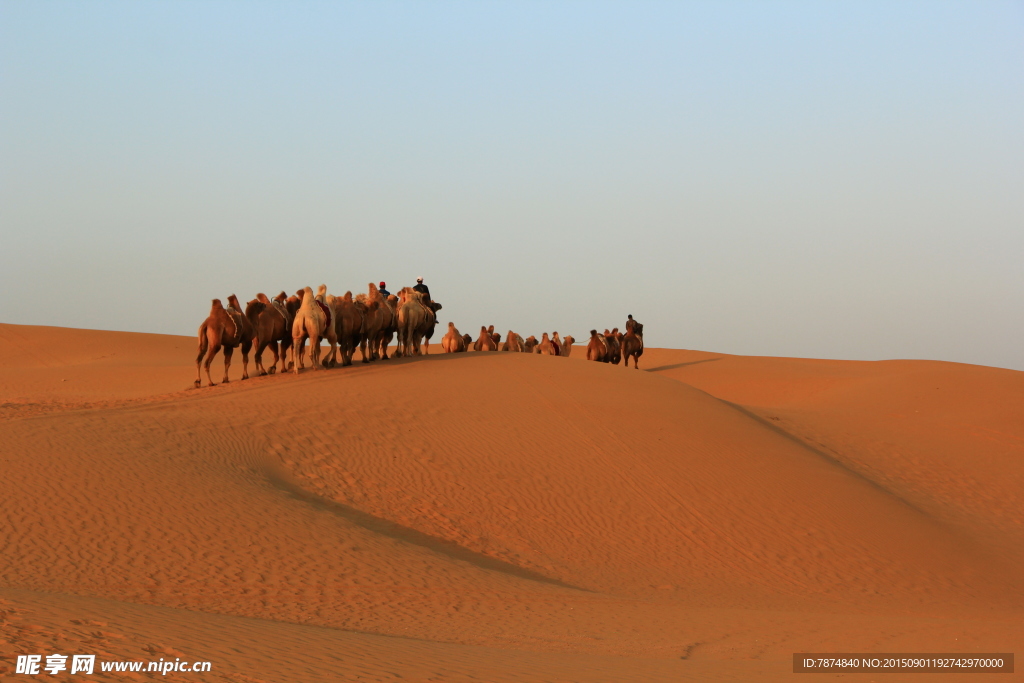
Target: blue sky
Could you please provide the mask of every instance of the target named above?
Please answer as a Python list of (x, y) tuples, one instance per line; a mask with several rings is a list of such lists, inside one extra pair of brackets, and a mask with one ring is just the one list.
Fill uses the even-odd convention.
[[(867, 359), (930, 358), (1024, 369), (1024, 8), (1020, 2), (394, 3), (20, 3), (0, 1), (0, 283), (9, 294), (0, 306), (0, 321), (193, 335), (213, 299), (326, 285), (337, 294), (383, 279), (396, 288), (423, 274), (448, 319), (470, 333), (485, 323), (529, 335), (555, 329), (582, 338), (590, 328), (620, 326), (629, 312), (645, 323), (649, 345), (749, 354)], [(38, 306), (38, 291), (61, 301), (58, 308)]]

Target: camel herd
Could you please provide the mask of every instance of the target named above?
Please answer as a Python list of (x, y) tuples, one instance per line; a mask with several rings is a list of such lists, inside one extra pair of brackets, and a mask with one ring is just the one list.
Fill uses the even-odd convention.
[[(308, 339), (310, 360), (313, 369), (342, 365), (351, 365), (356, 347), (360, 348), (363, 363), (388, 358), (387, 348), (397, 335), (396, 357), (427, 353), (441, 305), (410, 287), (403, 288), (395, 295), (384, 296), (372, 282), (366, 294), (337, 296), (328, 295), (324, 284), (320, 286), (316, 295), (309, 286), (289, 296), (282, 292), (272, 299), (261, 293), (242, 309), (235, 295), (229, 296), (226, 309), (218, 298), (213, 300), (210, 313), (198, 330), (197, 376), (195, 386), (200, 388), (203, 367), (210, 387), (215, 385), (210, 374), (211, 362), (222, 348), (224, 353), (224, 384), (229, 381), (228, 374), (234, 349), (241, 348), (243, 362), (242, 380), (248, 378), (249, 351), (255, 346), (254, 362), (259, 375), (273, 374), (280, 367), (281, 372), (291, 369), (297, 374), (304, 366), (304, 346)], [(450, 321), (442, 343), (443, 352), (488, 351), (522, 352), (569, 357), (574, 341), (573, 337), (543, 334), (540, 342), (533, 335), (525, 339), (510, 330), (503, 343), (493, 326), (482, 328), (475, 342), (468, 334), (462, 335)], [(616, 329), (601, 336), (592, 329), (586, 359), (617, 364), (621, 359), (633, 357), (635, 369), (643, 349), (642, 326), (629, 316), (624, 335)], [(267, 370), (262, 363), (262, 353), (269, 348), (275, 359)], [(331, 347), (326, 359), (321, 361), (321, 340), (326, 340)]]

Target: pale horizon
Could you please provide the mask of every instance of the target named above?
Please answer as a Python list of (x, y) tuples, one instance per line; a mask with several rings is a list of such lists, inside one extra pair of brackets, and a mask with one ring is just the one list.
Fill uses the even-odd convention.
[(449, 320), (473, 336), (482, 324), (527, 335), (556, 330), (583, 340), (591, 328), (622, 327), (628, 313), (644, 322), (648, 345), (748, 355), (871, 360), (918, 358), (1024, 369), (1024, 43), (1024, 7), (1020, 3), (674, 4), (556, 3), (302, 4), (0, 4), (0, 223), (3, 235), (0, 322), (193, 335), (214, 298), (249, 298), (323, 284), (338, 295), (385, 279), (392, 292), (422, 276), (442, 305), (436, 342)]

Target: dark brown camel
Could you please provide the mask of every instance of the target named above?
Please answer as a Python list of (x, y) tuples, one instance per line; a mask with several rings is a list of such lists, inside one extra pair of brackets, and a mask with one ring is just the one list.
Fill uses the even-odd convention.
[(632, 315), (629, 315), (626, 325), (626, 333), (622, 339), (622, 355), (624, 359), (624, 365), (628, 368), (629, 359), (632, 355), (634, 362), (634, 369), (638, 369), (638, 362), (639, 358), (643, 353), (644, 346), (643, 341), (643, 325), (633, 319)]
[[(287, 297), (283, 291), (271, 301), (264, 293), (259, 293), (255, 299), (247, 303), (245, 315), (254, 330), (255, 338), (255, 351), (254, 358), (256, 370), (260, 376), (276, 373), (278, 363), (282, 372), (287, 370), (287, 351), (292, 344), (291, 327), (293, 315), (287, 310)], [(262, 363), (262, 352), (268, 348), (273, 352), (274, 361), (268, 371)]]
[(210, 366), (217, 352), (223, 347), (224, 353), (224, 375), (221, 383), (229, 383), (229, 370), (234, 348), (241, 346), (243, 361), (243, 380), (247, 379), (248, 354), (254, 337), (254, 330), (245, 315), (241, 312), (236, 295), (232, 294), (229, 298), (229, 308), (225, 309), (219, 299), (213, 299), (209, 316), (200, 326), (198, 332), (197, 377), (194, 384), (197, 388), (201, 387), (201, 362), (207, 374), (209, 386), (215, 386), (210, 375)]

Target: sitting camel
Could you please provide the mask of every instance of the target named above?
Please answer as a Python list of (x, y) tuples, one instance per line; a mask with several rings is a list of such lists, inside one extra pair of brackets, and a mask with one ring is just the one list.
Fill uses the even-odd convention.
[(608, 362), (608, 347), (607, 340), (603, 335), (599, 335), (595, 328), (590, 334), (590, 339), (587, 349), (587, 361)]
[[(256, 348), (254, 358), (256, 369), (261, 376), (276, 373), (278, 362), (283, 373), (286, 369), (286, 354), (292, 342), (291, 329), (292, 315), (285, 306), (286, 296), (283, 291), (272, 301), (262, 291), (255, 299), (247, 303), (245, 315), (254, 330)], [(262, 352), (269, 347), (273, 354), (274, 361), (268, 370), (264, 368), (262, 361)]]
[(326, 285), (320, 285), (315, 298), (310, 287), (304, 287), (301, 303), (293, 321), (292, 338), (293, 371), (296, 375), (303, 368), (304, 346), (307, 337), (310, 342), (310, 360), (314, 371), (324, 367), (320, 362), (320, 341), (323, 336), (327, 339), (331, 347), (329, 359), (333, 360), (337, 350), (337, 338), (330, 308), (326, 302)]
[(531, 335), (526, 340), (524, 346), (524, 352), (529, 353), (539, 353), (539, 344), (535, 336)]
[(215, 386), (210, 375), (210, 366), (217, 352), (223, 347), (224, 351), (224, 375), (221, 383), (229, 383), (229, 369), (234, 348), (240, 346), (242, 350), (243, 360), (243, 380), (247, 379), (248, 354), (252, 344), (254, 333), (252, 326), (239, 307), (237, 298), (233, 293), (229, 298), (229, 306), (226, 310), (219, 299), (213, 299), (209, 316), (198, 329), (197, 377), (194, 384), (197, 388), (201, 387), (201, 363), (205, 355), (204, 367), (208, 378), (208, 386)]
[(443, 351), (446, 353), (462, 352), (466, 350), (466, 344), (465, 339), (458, 331), (453, 322), (448, 322), (448, 331), (441, 341)]
[(574, 337), (570, 335), (566, 335), (563, 339), (561, 344), (563, 353), (564, 356), (569, 357), (571, 353), (572, 347), (575, 341)]
[(488, 332), (486, 327), (482, 326), (480, 332), (479, 336), (473, 346), (475, 351), (493, 351), (497, 350), (497, 346), (494, 341), (492, 334)]
[(506, 340), (501, 347), (501, 351), (514, 352), (524, 352), (524, 342), (521, 336), (515, 333), (510, 329), (506, 336)]
[(643, 353), (643, 325), (634, 320), (630, 314), (626, 324), (626, 334), (622, 337), (621, 348), (622, 356), (624, 359), (624, 365), (628, 368), (629, 359), (632, 355), (634, 362), (634, 368), (638, 370), (638, 362), (639, 358)]
[(542, 339), (539, 346), (539, 353), (543, 355), (551, 355), (556, 356), (560, 355), (560, 347), (550, 339), (547, 332), (542, 334)]

